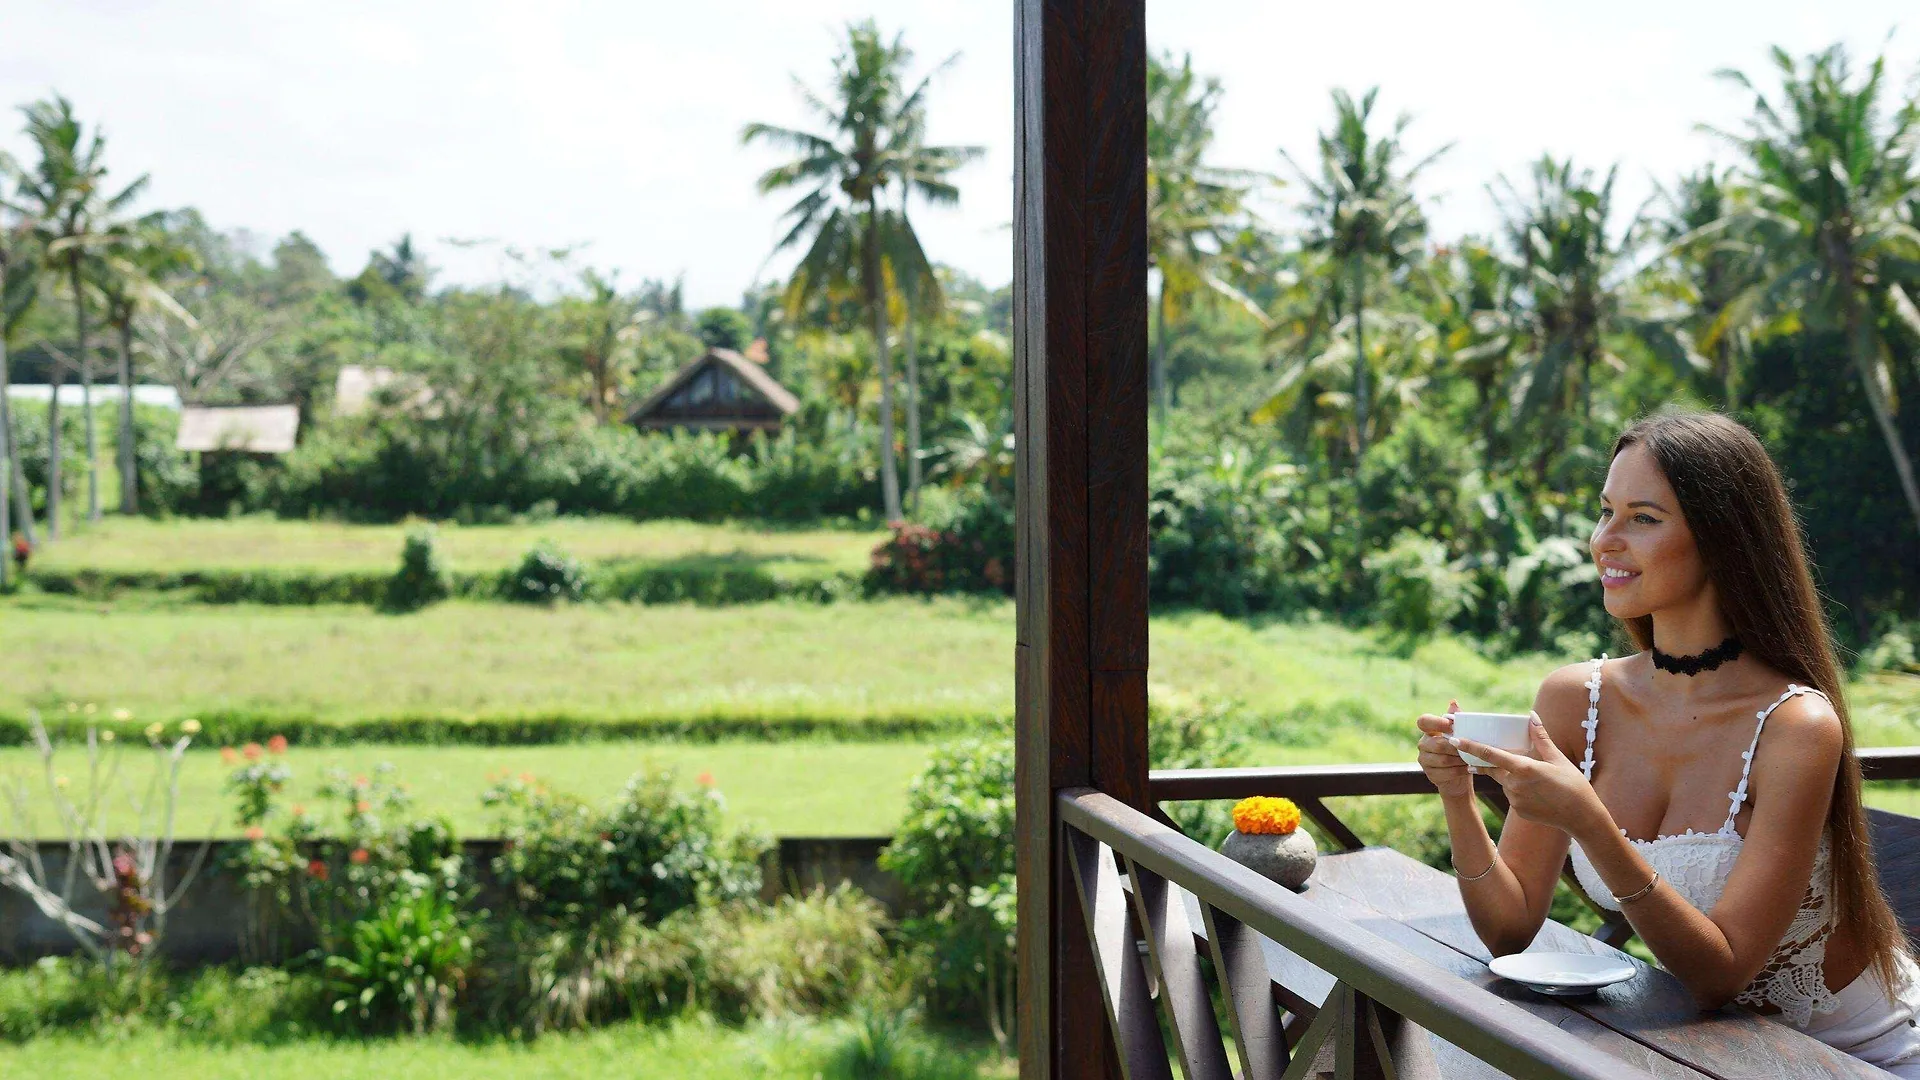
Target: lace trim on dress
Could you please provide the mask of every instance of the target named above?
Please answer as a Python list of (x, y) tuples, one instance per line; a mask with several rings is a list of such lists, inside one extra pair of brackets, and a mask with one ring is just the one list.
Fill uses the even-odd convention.
[[(1831, 1012), (1838, 1000), (1824, 980), (1825, 945), (1832, 929), (1830, 839), (1823, 831), (1806, 892), (1786, 932), (1765, 966), (1735, 1000), (1742, 1005), (1778, 1007), (1786, 1020), (1803, 1029), (1815, 1013)], [(1745, 841), (1733, 824), (1742, 805), (1748, 800), (1751, 765), (1767, 718), (1781, 703), (1805, 693), (1825, 695), (1810, 687), (1791, 684), (1777, 700), (1756, 714), (1756, 731), (1743, 757), (1742, 775), (1735, 790), (1728, 792), (1729, 812), (1720, 828), (1710, 833), (1689, 829), (1643, 841), (1621, 832), (1689, 902), (1704, 913), (1716, 903)], [(1591, 783), (1602, 667), (1607, 657), (1596, 658), (1586, 686), (1589, 698), (1582, 772)], [(1575, 849), (1575, 871), (1583, 886), (1606, 908), (1619, 910), (1602, 891), (1594, 892), (1599, 879), (1584, 851)]]

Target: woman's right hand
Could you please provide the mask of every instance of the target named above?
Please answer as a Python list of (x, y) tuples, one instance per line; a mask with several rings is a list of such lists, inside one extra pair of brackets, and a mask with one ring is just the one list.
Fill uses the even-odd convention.
[(1457, 702), (1449, 702), (1448, 715), (1423, 714), (1417, 721), (1422, 736), (1418, 743), (1418, 761), (1426, 775), (1442, 796), (1471, 796), (1473, 789), (1473, 777), (1469, 767), (1447, 737), (1452, 733), (1453, 723), (1450, 715), (1459, 709)]

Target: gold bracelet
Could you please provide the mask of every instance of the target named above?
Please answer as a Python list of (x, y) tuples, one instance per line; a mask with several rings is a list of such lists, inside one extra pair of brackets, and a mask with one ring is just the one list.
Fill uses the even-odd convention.
[(1450, 857), (1450, 865), (1454, 866), (1455, 873), (1458, 880), (1470, 882), (1480, 880), (1488, 876), (1499, 861), (1497, 849), (1487, 868), (1477, 875), (1471, 876), (1466, 876), (1460, 873), (1457, 866)]
[(1609, 891), (1617, 905), (1621, 905), (1641, 899), (1650, 893), (1660, 881), (1661, 877), (1656, 869), (1651, 879), (1645, 886), (1626, 896), (1614, 895)]

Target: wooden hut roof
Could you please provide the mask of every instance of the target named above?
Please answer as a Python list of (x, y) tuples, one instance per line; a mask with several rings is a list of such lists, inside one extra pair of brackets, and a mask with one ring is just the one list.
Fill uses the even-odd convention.
[(638, 422), (646, 419), (710, 364), (722, 365), (750, 389), (784, 415), (792, 415), (799, 410), (799, 400), (769, 375), (764, 369), (738, 352), (722, 348), (712, 348), (700, 357), (684, 366), (629, 413), (629, 422)]
[(250, 407), (189, 407), (182, 410), (175, 448), (184, 451), (216, 451), (227, 450), (268, 454), (284, 454), (294, 450), (299, 422), (299, 410), (293, 405)]

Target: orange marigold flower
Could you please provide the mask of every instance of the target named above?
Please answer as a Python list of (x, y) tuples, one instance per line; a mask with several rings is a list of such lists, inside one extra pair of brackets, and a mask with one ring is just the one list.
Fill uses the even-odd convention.
[(296, 804), (291, 805), (290, 812), (295, 817), (303, 817), (306, 813), (305, 807), (301, 804)]
[(1291, 800), (1284, 798), (1254, 796), (1240, 801), (1233, 806), (1232, 815), (1236, 830), (1246, 834), (1285, 834), (1294, 832), (1300, 822), (1300, 810)]
[(230, 765), (236, 764), (240, 760), (239, 755), (232, 747), (223, 747), (220, 751), (220, 756), (223, 763)]
[(248, 743), (242, 749), (241, 754), (249, 761), (257, 761), (262, 755), (263, 749), (259, 743)]
[(328, 878), (328, 868), (325, 862), (315, 859), (310, 861), (307, 867), (307, 873), (314, 879), (325, 882)]
[(365, 814), (371, 811), (372, 807), (370, 802), (365, 800), (360, 800), (355, 802), (355, 809), (357, 813)]
[(247, 840), (254, 841), (264, 840), (266, 834), (264, 828), (257, 825), (248, 827), (245, 831), (245, 836)]
[(697, 775), (697, 783), (703, 787), (711, 787), (715, 785), (715, 780), (711, 772), (704, 771)]
[(288, 746), (288, 741), (284, 735), (275, 735), (270, 738), (267, 744), (267, 749), (270, 753), (278, 755), (286, 753)]
[(349, 860), (356, 865), (365, 865), (371, 860), (371, 854), (366, 848), (357, 848), (350, 853)]

